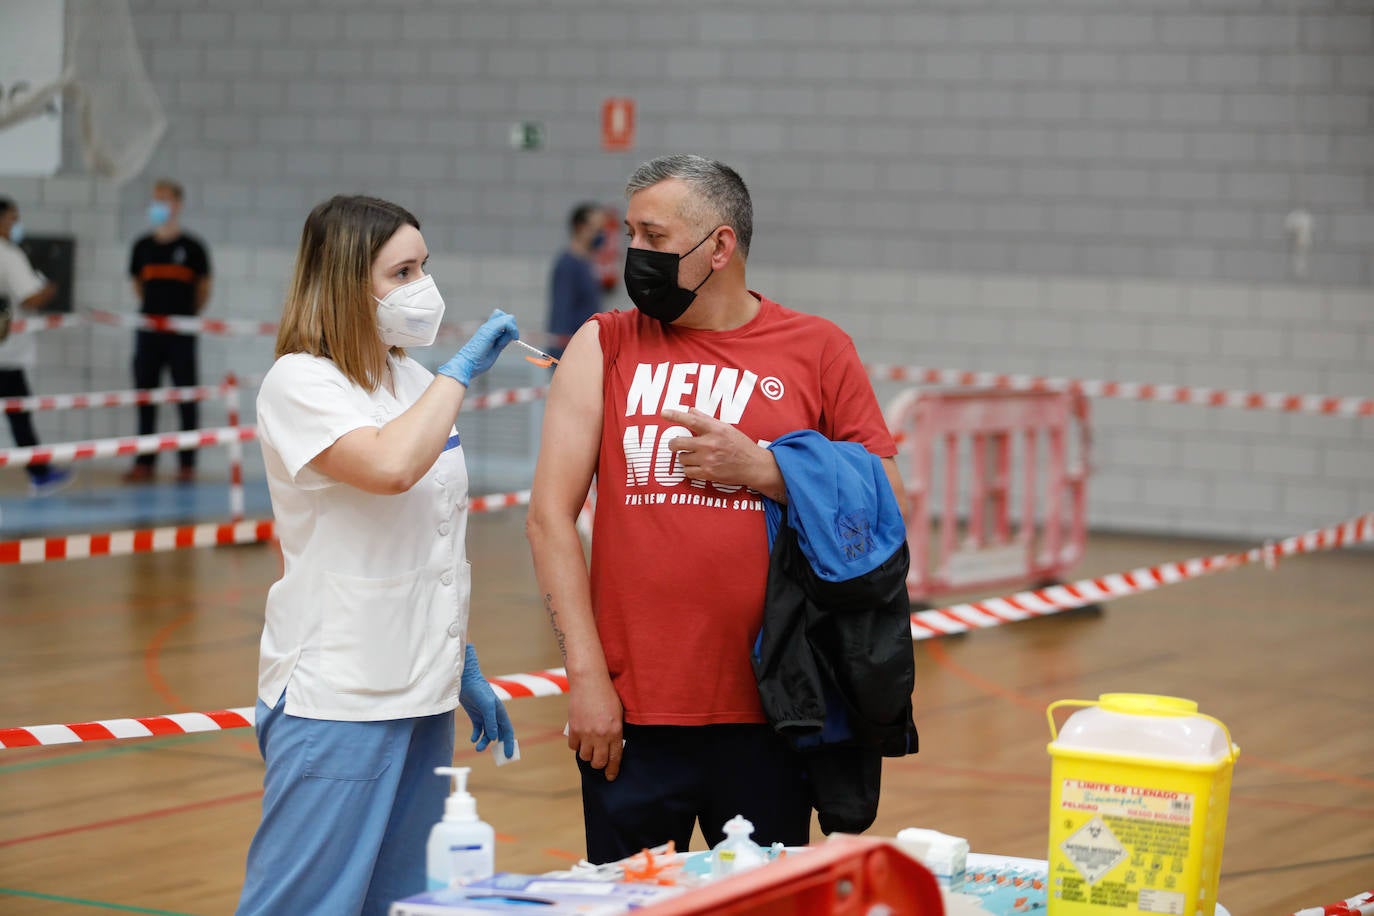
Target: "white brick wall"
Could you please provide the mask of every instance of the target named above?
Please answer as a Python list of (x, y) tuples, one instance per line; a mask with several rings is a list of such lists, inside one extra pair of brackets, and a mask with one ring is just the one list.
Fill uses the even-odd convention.
[[(859, 297), (839, 273), (823, 284), (813, 272), (793, 273), (770, 269), (768, 290), (796, 308), (828, 314), (855, 335), (864, 356), (874, 361), (1301, 393), (1315, 392), (1367, 397), (1374, 393), (1374, 364), (1367, 356), (1368, 335), (1374, 328), (1374, 292), (1231, 284), (1185, 285), (1152, 281), (868, 272), (863, 286), (872, 290), (909, 289), (911, 298), (900, 306)], [(1099, 401), (1093, 405), (1094, 475), (1090, 488), (1090, 522), (1096, 526), (1212, 535), (1271, 536), (1295, 532), (1365, 511), (1374, 476), (1374, 422), (1151, 403)], [(1312, 324), (1322, 325), (1330, 302), (1366, 305), (1364, 329), (1348, 342), (1297, 361), (1288, 355), (1289, 343)], [(1164, 317), (1150, 320), (1151, 304), (1157, 304)], [(880, 320), (864, 325), (862, 318), (876, 311)], [(1346, 339), (1336, 330), (1321, 339)]]
[[(334, 192), (369, 192), (392, 198), (418, 212), (454, 319), (477, 317), (499, 304), (537, 328), (543, 313), (543, 280), (570, 205), (584, 198), (618, 201), (624, 177), (642, 158), (676, 149), (710, 153), (738, 167), (755, 193), (757, 231), (750, 270), (754, 285), (788, 304), (838, 320), (868, 359), (1028, 373), (1371, 396), (1374, 379), (1374, 18), (1347, 0), (1146, 0), (1126, 5), (1050, 0), (1000, 7), (920, 0), (751, 0), (690, 10), (616, 0), (507, 0), (500, 5), (426, 0), (385, 8), (324, 0), (280, 0), (269, 5), (132, 0), (136, 29), (171, 124), (145, 176), (171, 174), (188, 184), (187, 225), (210, 242), (218, 284), (210, 315), (274, 318), (307, 208)], [(1231, 535), (1280, 535), (1372, 507), (1374, 422), (1102, 401), (1093, 406), (1097, 451), (1091, 515), (1096, 526)], [(19, 200), (31, 232), (69, 231), (77, 237), (77, 300), (82, 307), (133, 308), (124, 273), (128, 244), (140, 230), (147, 180), (116, 188), (78, 173), (0, 182), (0, 191)], [(48, 391), (127, 387), (129, 334), (100, 329), (45, 335), (39, 386)], [(600, 100), (626, 93), (638, 102), (638, 148), (626, 154), (599, 151)], [(204, 376), (264, 369), (271, 341), (204, 341)], [(1282, 219), (1296, 205), (1315, 213), (1316, 241), (1305, 281), (1293, 276)], [(128, 411), (43, 416), (45, 437), (128, 431)], [(516, 120), (543, 121), (549, 148), (517, 154), (506, 138)], [(514, 425), (489, 437), (520, 448)]]

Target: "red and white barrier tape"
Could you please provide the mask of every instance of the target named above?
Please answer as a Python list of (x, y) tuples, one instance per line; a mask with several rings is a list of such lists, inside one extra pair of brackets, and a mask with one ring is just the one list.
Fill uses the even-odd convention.
[[(1278, 557), (1335, 548), (1374, 538), (1374, 513), (1368, 513), (1343, 523), (1242, 552), (1173, 563), (973, 604), (922, 612), (912, 615), (913, 639), (919, 640), (975, 628), (986, 628), (1171, 584), (1199, 575), (1235, 568), (1254, 562), (1274, 563)], [(6, 748), (170, 734), (252, 726), (253, 708), (239, 708), (206, 713), (193, 713), (137, 719), (123, 719), (73, 724), (0, 728), (0, 749)], [(494, 690), (503, 700), (523, 697), (560, 695), (570, 691), (565, 668), (555, 668), (488, 679)], [(1345, 915), (1345, 910), (1304, 910), (1299, 916), (1324, 913)], [(1061, 601), (1043, 596), (1060, 591), (1068, 597)], [(1364, 910), (1352, 910), (1358, 916), (1363, 916)]]
[[(436, 337), (437, 341), (465, 340), (477, 331), (485, 321), (481, 319), (477, 319), (441, 325)], [(520, 340), (533, 344), (540, 344), (546, 347), (560, 343), (566, 345), (567, 337), (532, 328), (522, 328), (520, 332)]]
[(14, 335), (63, 328), (84, 326), (87, 322), (83, 315), (65, 314), (46, 314), (15, 318), (10, 325), (10, 334)]
[[(150, 315), (99, 310), (91, 310), (80, 315), (60, 316), (47, 316), (47, 320), (54, 322), (44, 327), (63, 327), (93, 324), (124, 327), (140, 330), (212, 336), (275, 336), (280, 325), (274, 321), (228, 320), (194, 316)], [(461, 340), (471, 336), (483, 323), (480, 319), (442, 324), (436, 338), (440, 340)], [(522, 332), (522, 340), (553, 340), (553, 335), (532, 329)]]
[[(226, 396), (231, 384), (240, 389), (256, 386), (261, 382), (260, 376), (212, 385), (207, 385), (47, 395), (0, 399), (0, 412), (7, 413), (37, 411), (104, 408), (203, 401)], [(507, 405), (533, 402), (543, 399), (547, 393), (547, 386), (501, 389), (484, 394), (476, 395), (466, 401), (464, 407), (467, 411), (490, 409)]]
[[(206, 523), (101, 533), (32, 538), (0, 542), (0, 565), (37, 563), (103, 556), (114, 556), (267, 541), (274, 537), (274, 524), (271, 518), (220, 523)], [(467, 508), (473, 513), (488, 513), (528, 503), (530, 492), (526, 491), (471, 497)]]
[(1272, 566), (1279, 557), (1337, 548), (1364, 541), (1374, 540), (1374, 513), (1368, 513), (1338, 524), (1240, 552), (1208, 556), (1027, 591), (1007, 596), (912, 613), (911, 621), (912, 639), (919, 640), (991, 627), (1050, 614), (1130, 595), (1213, 573), (1232, 570), (1258, 561)]
[(176, 735), (248, 727), (252, 727), (255, 713), (253, 706), (202, 713), (182, 713), (160, 716), (103, 720), (83, 723), (46, 725), (10, 728), (0, 728), (0, 748), (10, 748), (55, 745), (91, 741)]
[(1319, 907), (1305, 908), (1296, 912), (1292, 916), (1374, 916), (1374, 889), (1351, 897), (1339, 903)]
[[(1247, 409), (1261, 409), (1346, 417), (1374, 416), (1374, 398), (1228, 390), (1194, 386), (1038, 376), (904, 365), (867, 364), (868, 373), (877, 380), (999, 388), (1009, 390), (1080, 390), (1087, 396)], [(275, 336), (278, 323), (183, 316), (149, 315), (93, 310), (82, 315), (48, 315), (14, 320), (11, 333), (77, 326), (90, 322), (152, 331), (215, 336)], [(440, 337), (466, 336), (479, 325), (474, 321), (442, 327)]]
[(273, 538), (274, 528), (271, 518), (224, 523), (209, 523), (101, 533), (34, 538), (0, 542), (0, 565), (36, 563), (102, 556), (115, 556), (214, 546), (263, 542)]
[(276, 322), (267, 322), (205, 318), (197, 316), (163, 315), (152, 315), (133, 313), (119, 313), (102, 310), (93, 310), (84, 314), (95, 324), (119, 326), (148, 331), (215, 336), (276, 336), (278, 326)]
[(100, 408), (202, 401), (224, 396), (225, 390), (223, 385), (192, 386), (69, 394), (41, 395), (0, 400), (0, 412), (9, 413), (16, 412)]
[(25, 465), (33, 463), (57, 463), (178, 450), (198, 449), (255, 439), (257, 434), (254, 426), (238, 426), (186, 431), (179, 433), (157, 434), (18, 448), (0, 449), (0, 467)]
[(569, 693), (569, 682), (564, 668), (553, 668), (534, 672), (513, 674), (488, 679), (495, 693), (503, 700), (526, 697), (554, 696)]
[(547, 387), (543, 386), (506, 389), (498, 390), (475, 396), (464, 401), (463, 412), (488, 409), (507, 405), (533, 402), (543, 399), (547, 393)]
[[(55, 745), (93, 741), (175, 735), (253, 727), (256, 708), (249, 706), (200, 713), (196, 712), (147, 717), (114, 719), (79, 723), (0, 728), (0, 749)], [(511, 674), (489, 679), (493, 692), (503, 700), (564, 694), (569, 690), (565, 669), (557, 668), (534, 672)]]
[(1007, 390), (1044, 391), (1080, 390), (1087, 396), (1247, 409), (1262, 409), (1347, 417), (1374, 416), (1374, 398), (1268, 393), (1161, 384), (1061, 378), (910, 366), (867, 364), (869, 375), (879, 380), (994, 388)]
[[(84, 314), (94, 323), (149, 331), (214, 336), (276, 336), (279, 325), (276, 321), (231, 320), (188, 316), (112, 312), (107, 310), (92, 310)], [(443, 324), (439, 331), (439, 338), (466, 338), (476, 331), (483, 323), (479, 320)]]
[(531, 490), (523, 490), (502, 494), (492, 494), (470, 498), (468, 504), (468, 511), (474, 513), (484, 513), (529, 504)]

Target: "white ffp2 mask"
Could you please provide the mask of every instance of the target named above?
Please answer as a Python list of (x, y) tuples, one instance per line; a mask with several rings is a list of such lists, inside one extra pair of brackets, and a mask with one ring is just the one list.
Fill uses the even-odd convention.
[(445, 310), (445, 304), (430, 274), (419, 279), (391, 290), (383, 299), (377, 299), (377, 320), (383, 344), (394, 347), (427, 347), (433, 343)]

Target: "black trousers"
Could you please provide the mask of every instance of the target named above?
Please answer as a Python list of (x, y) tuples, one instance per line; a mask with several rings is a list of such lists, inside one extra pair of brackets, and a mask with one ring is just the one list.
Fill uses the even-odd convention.
[(765, 849), (774, 841), (797, 847), (808, 843), (811, 818), (810, 796), (800, 761), (769, 725), (644, 726), (624, 725), (625, 746), (619, 776), (612, 782), (579, 758), (588, 860), (598, 864), (617, 860), (672, 839), (679, 853), (688, 849), (694, 825), (699, 823), (706, 842), (713, 847), (724, 838), (722, 827), (734, 815), (742, 815), (754, 824), (753, 840)]
[[(193, 336), (170, 333), (136, 331), (133, 372), (135, 386), (140, 389), (160, 388), (163, 369), (169, 370), (172, 386), (193, 386), (198, 384), (197, 339)], [(156, 432), (157, 405), (138, 405), (138, 435), (147, 435)], [(178, 403), (182, 431), (198, 429), (198, 401)], [(184, 468), (194, 468), (196, 463), (196, 449), (179, 451), (180, 466)], [(137, 463), (151, 467), (156, 463), (157, 452), (137, 456)]]
[[(20, 447), (37, 446), (39, 442), (33, 427), (31, 414), (27, 411), (16, 413), (5, 413), (16, 445)], [(0, 398), (23, 398), (31, 395), (24, 370), (20, 369), (0, 368)], [(27, 470), (31, 477), (46, 471), (50, 466), (46, 463), (28, 465)]]

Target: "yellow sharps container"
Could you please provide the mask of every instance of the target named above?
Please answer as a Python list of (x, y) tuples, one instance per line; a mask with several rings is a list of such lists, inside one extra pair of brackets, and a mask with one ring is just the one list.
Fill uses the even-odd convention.
[[(1046, 709), (1051, 731), (1052, 780), (1048, 865), (1048, 913), (1052, 916), (1120, 916), (1124, 914), (1177, 914), (1181, 916), (1214, 916), (1232, 773), (1238, 751), (1223, 723), (1198, 711), (1195, 701), (1147, 694), (1109, 693), (1095, 701), (1061, 700)], [(1053, 712), (1063, 706), (1080, 706), (1058, 730)]]

